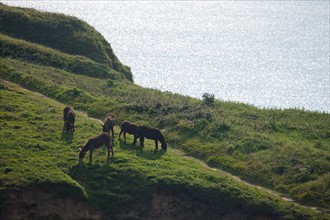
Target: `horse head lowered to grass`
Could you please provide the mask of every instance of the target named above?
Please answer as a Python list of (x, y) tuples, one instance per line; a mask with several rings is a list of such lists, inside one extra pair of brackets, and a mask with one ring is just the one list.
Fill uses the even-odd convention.
[(155, 146), (157, 150), (158, 148), (158, 141), (162, 142), (161, 143), (161, 147), (165, 152), (167, 149), (167, 144), (164, 137), (159, 129), (147, 126), (138, 126), (138, 135), (140, 139), (140, 142), (141, 146), (144, 146), (144, 138), (151, 139), (155, 141)]
[(90, 151), (90, 160), (88, 161), (92, 162), (92, 154), (94, 150), (101, 147), (105, 145), (107, 147), (108, 151), (108, 158), (110, 155), (110, 149), (113, 157), (114, 154), (111, 138), (109, 133), (103, 132), (103, 133), (95, 137), (89, 139), (82, 149), (81, 150), (79, 154), (79, 158), (81, 161), (84, 157), (87, 151)]

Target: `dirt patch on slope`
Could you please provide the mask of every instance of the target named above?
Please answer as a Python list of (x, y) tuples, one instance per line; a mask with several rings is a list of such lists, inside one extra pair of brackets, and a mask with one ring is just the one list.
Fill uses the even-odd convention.
[(231, 202), (226, 203), (225, 197), (222, 202), (214, 203), (203, 196), (184, 190), (170, 190), (158, 189), (156, 190), (152, 190), (149, 195), (137, 202), (133, 208), (124, 213), (117, 215), (114, 219), (127, 220), (151, 220), (155, 219), (162, 220), (184, 220), (188, 219), (199, 220), (216, 220), (220, 219), (227, 220), (275, 220), (279, 217), (271, 213), (265, 214), (259, 213), (248, 213), (239, 204), (235, 204)]
[(55, 193), (50, 191), (35, 189), (28, 189), (30, 190), (21, 191), (15, 190), (7, 191), (1, 195), (1, 205), (0, 207), (1, 219), (5, 220), (14, 219), (83, 219), (101, 219), (101, 215), (97, 211), (90, 209), (86, 203), (79, 201), (75, 201), (70, 198), (66, 198)]

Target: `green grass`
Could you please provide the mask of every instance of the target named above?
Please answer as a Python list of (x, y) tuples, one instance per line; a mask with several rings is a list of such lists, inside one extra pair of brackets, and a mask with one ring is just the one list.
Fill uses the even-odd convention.
[[(50, 13), (44, 13), (34, 10), (10, 7), (0, 4), (0, 75), (2, 80), (7, 80), (26, 88), (44, 95), (45, 97), (30, 95), (28, 99), (20, 96), (26, 93), (5, 82), (0, 99), (5, 99), (7, 93), (14, 91), (13, 98), (1, 103), (10, 103), (3, 106), (3, 113), (1, 122), (6, 129), (2, 133), (3, 147), (7, 149), (0, 161), (9, 161), (10, 167), (2, 166), (1, 184), (17, 186), (50, 183), (54, 185), (67, 184), (80, 195), (92, 195), (91, 200), (98, 204), (106, 189), (94, 193), (92, 189), (95, 182), (92, 170), (96, 170), (100, 177), (103, 172), (110, 173), (110, 180), (97, 177), (107, 185), (118, 184), (125, 181), (125, 176), (119, 176), (118, 182), (110, 170), (121, 172), (128, 167), (134, 170), (133, 174), (140, 180), (137, 184), (138, 191), (143, 194), (146, 186), (153, 185), (188, 185), (195, 188), (204, 184), (216, 192), (218, 188), (204, 176), (198, 171), (183, 166), (188, 172), (186, 177), (179, 166), (173, 166), (170, 174), (164, 170), (154, 170), (162, 164), (185, 163), (183, 157), (170, 153), (162, 155), (154, 154), (151, 141), (144, 150), (132, 148), (129, 144), (116, 143), (118, 156), (123, 159), (117, 158), (105, 165), (103, 156), (96, 155), (96, 162), (90, 166), (76, 164), (77, 151), (89, 137), (96, 135), (100, 125), (80, 116), (77, 130), (84, 129), (84, 133), (78, 132), (72, 137), (62, 134), (61, 111), (62, 105), (48, 98), (67, 104), (96, 118), (103, 119), (105, 114), (111, 112), (116, 116), (117, 124), (124, 120), (129, 120), (139, 124), (146, 124), (161, 128), (169, 144), (169, 148), (182, 150), (188, 155), (201, 159), (210, 166), (219, 168), (236, 175), (252, 183), (270, 188), (286, 195), (303, 204), (329, 209), (330, 161), (330, 113), (312, 112), (294, 109), (279, 110), (275, 109), (259, 109), (250, 105), (214, 100), (211, 93), (203, 99), (197, 99), (166, 92), (140, 87), (131, 82), (132, 76), (128, 67), (121, 64), (113, 53), (109, 43), (89, 25), (73, 17)], [(128, 182), (123, 191), (111, 191), (110, 196), (118, 197), (121, 205), (134, 200), (125, 190), (130, 190)], [(85, 179), (80, 179), (79, 170), (93, 177), (91, 181), (84, 184)], [(38, 103), (43, 99), (57, 107), (39, 108)], [(42, 158), (29, 159), (36, 152), (42, 154)], [(54, 166), (54, 175), (42, 172)], [(146, 173), (141, 174), (133, 167), (137, 167)], [(203, 177), (191, 178), (196, 172)], [(148, 161), (148, 166), (138, 167)], [(18, 155), (24, 155), (18, 161)], [(37, 161), (38, 166), (31, 166)], [(48, 158), (47, 162), (41, 159)]]
[[(15, 88), (15, 92), (8, 90), (2, 88), (8, 86), (2, 82), (1, 85), (1, 130), (2, 128), (1, 137), (1, 188), (29, 186), (43, 186), (50, 185), (55, 188), (62, 184), (67, 187), (60, 188), (60, 192), (64, 194), (66, 190), (72, 190), (74, 196), (86, 194), (83, 189), (75, 180), (64, 174), (60, 167), (69, 167), (69, 162), (76, 161), (76, 152), (79, 149), (77, 145), (68, 144), (69, 140), (64, 133), (61, 133), (61, 126), (59, 113), (58, 109), (60, 105), (54, 102), (43, 102), (42, 96), (32, 96), (29, 92)], [(10, 84), (9, 88), (14, 88)], [(66, 154), (71, 151), (69, 155)]]
[(30, 9), (14, 7), (10, 7), (0, 3), (0, 21), (1, 33), (11, 36), (15, 38), (23, 39), (30, 42), (46, 46), (69, 54), (87, 57), (98, 63), (103, 64), (112, 69), (123, 74), (128, 80), (132, 81), (132, 75), (129, 67), (126, 66), (121, 63), (113, 52), (111, 46), (104, 38), (101, 34), (96, 31), (93, 27), (82, 21), (74, 17), (61, 15), (56, 13), (48, 13)]
[(129, 120), (142, 124), (149, 124), (163, 129), (166, 137), (171, 147), (182, 149), (189, 155), (202, 159), (212, 166), (220, 168), (240, 176), (251, 182), (274, 189), (287, 195), (305, 204), (328, 208), (330, 195), (327, 189), (330, 181), (328, 176), (330, 152), (330, 133), (329, 114), (296, 110), (276, 110), (258, 109), (252, 106), (236, 103), (215, 101), (212, 105), (206, 105), (204, 101), (169, 93), (162, 93), (156, 90), (142, 88), (126, 81), (118, 81), (114, 80), (109, 87), (109, 80), (72, 74), (58, 69), (34, 65), (16, 60), (1, 58), (1, 73), (2, 78), (18, 83), (25, 87), (44, 94), (61, 102), (68, 103), (94, 117), (102, 119), (106, 113), (111, 112), (116, 115), (118, 123), (123, 120)]
[(8, 57), (21, 60), (40, 65), (51, 66), (59, 69), (63, 69), (69, 72), (97, 77), (101, 78), (120, 79), (124, 79), (123, 75), (103, 64), (98, 63), (88, 58), (81, 56), (75, 56), (36, 44), (14, 38), (1, 34), (0, 35), (0, 40), (2, 49), (0, 55), (3, 57)]
[[(100, 133), (102, 129), (97, 122), (76, 111), (76, 131), (72, 134), (63, 132), (62, 110), (64, 105), (38, 94), (22, 89), (13, 84), (6, 81), (1, 81), (1, 129), (1, 144), (0, 189), (4, 192), (9, 189), (18, 188), (23, 189), (31, 187), (51, 187), (61, 194), (75, 198), (82, 198), (101, 211), (104, 217), (113, 217), (136, 205), (136, 201), (143, 201), (147, 203), (151, 196), (150, 192), (162, 189), (169, 191), (184, 190), (192, 195), (210, 202), (210, 210), (224, 212), (239, 207), (244, 212), (252, 214), (270, 214), (290, 219), (295, 218), (307, 219), (327, 218), (325, 215), (288, 203), (268, 193), (234, 180), (228, 175), (210, 170), (194, 160), (184, 157), (174, 149), (167, 152), (154, 150), (154, 143), (148, 140), (144, 148), (131, 145), (132, 137), (128, 137), (127, 142), (121, 142), (115, 139), (114, 146), (115, 155), (107, 159), (105, 148), (95, 150), (93, 164), (88, 163), (88, 156), (82, 162), (78, 162), (78, 151), (89, 138)], [(118, 126), (115, 133), (118, 134)]]

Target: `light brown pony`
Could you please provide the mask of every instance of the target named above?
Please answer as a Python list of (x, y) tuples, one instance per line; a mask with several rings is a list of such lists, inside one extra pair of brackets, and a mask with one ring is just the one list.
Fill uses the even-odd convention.
[(89, 149), (90, 153), (90, 160), (88, 161), (92, 162), (92, 154), (94, 150), (101, 147), (105, 145), (107, 147), (108, 151), (108, 158), (110, 155), (110, 149), (112, 153), (112, 157), (114, 155), (112, 143), (111, 138), (109, 133), (103, 132), (103, 133), (95, 137), (89, 139), (85, 145), (81, 150), (79, 154), (79, 159), (82, 160)]

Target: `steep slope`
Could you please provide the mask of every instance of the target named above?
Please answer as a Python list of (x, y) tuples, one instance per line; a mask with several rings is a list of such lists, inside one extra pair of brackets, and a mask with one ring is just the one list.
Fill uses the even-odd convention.
[(91, 59), (96, 62), (103, 64), (110, 68), (122, 73), (128, 80), (132, 81), (132, 75), (129, 67), (122, 64), (114, 54), (110, 45), (101, 34), (85, 22), (73, 17), (60, 15), (61, 14), (41, 12), (36, 10), (14, 7), (10, 7), (0, 3), (0, 27), (1, 33), (11, 36), (15, 38), (23, 39), (30, 42), (40, 44), (73, 55), (80, 55)]
[(254, 187), (248, 186), (225, 175), (209, 170), (193, 160), (181, 156), (171, 150), (165, 153), (161, 151), (155, 151), (153, 142), (148, 140), (144, 149), (118, 140), (114, 140), (115, 156), (107, 159), (105, 149), (95, 150), (93, 164), (87, 164), (87, 158), (82, 163), (77, 160), (78, 151), (88, 138), (101, 132), (98, 121), (92, 120), (77, 111), (76, 129), (74, 134), (63, 132), (63, 122), (61, 118), (63, 105), (41, 95), (26, 90), (6, 81), (1, 81), (1, 126), (3, 130), (1, 134), (0, 179), (1, 202), (0, 207), (3, 219), (21, 218), (26, 219), (52, 218), (65, 219), (71, 214), (73, 218), (158, 219), (222, 219), (254, 219), (258, 218), (267, 219), (326, 219), (326, 215), (288, 203)]
[(116, 115), (118, 123), (124, 120), (129, 120), (141, 124), (150, 124), (163, 129), (170, 147), (183, 149), (187, 154), (202, 159), (211, 166), (219, 168), (240, 176), (251, 183), (264, 186), (280, 192), (304, 204), (327, 208), (329, 204), (329, 193), (328, 186), (330, 181), (328, 171), (330, 166), (329, 157), (329, 114), (324, 114), (291, 110), (258, 110), (253, 107), (240, 104), (215, 102), (213, 106), (207, 106), (201, 101), (167, 93), (162, 94), (158, 91), (141, 88), (135, 85), (72, 74), (58, 69), (37, 66), (15, 60), (0, 58), (2, 64), (0, 74), (3, 78), (17, 83), (32, 90), (39, 92), (80, 109), (92, 116), (102, 119), (106, 113), (111, 112)]
[[(257, 213), (270, 217), (283, 216), (290, 218), (317, 218), (318, 212), (294, 211), (289, 203), (282, 203), (279, 198), (261, 194), (262, 200), (266, 200), (267, 207), (263, 207), (258, 190), (252, 193), (249, 189), (230, 188), (235, 182), (226, 182), (222, 176), (215, 177), (200, 166), (171, 153), (172, 147), (182, 150), (187, 154), (203, 160), (210, 166), (217, 167), (239, 176), (255, 184), (265, 186), (283, 193), (304, 204), (329, 209), (330, 129), (329, 114), (294, 110), (276, 110), (258, 109), (250, 105), (212, 100), (199, 100), (166, 92), (142, 88), (124, 79), (123, 74), (111, 68), (109, 64), (96, 57), (106, 57), (99, 47), (100, 55), (68, 53), (59, 48), (54, 48), (51, 41), (43, 44), (30, 40), (38, 37), (25, 28), (18, 30), (6, 26), (11, 25), (11, 16), (17, 26), (23, 27), (22, 23), (37, 29), (34, 25), (35, 21), (48, 27), (47, 19), (50, 15), (51, 30), (58, 31), (67, 26), (69, 39), (66, 44), (74, 43), (75, 23), (84, 26), (84, 22), (71, 17), (0, 5), (1, 11), (0, 30), (8, 30), (0, 35), (0, 75), (2, 80), (7, 80), (83, 111), (90, 116), (102, 119), (106, 113), (110, 112), (116, 115), (117, 123), (128, 120), (161, 128), (169, 145), (169, 152), (165, 154), (154, 152), (152, 145), (144, 149), (124, 143), (115, 142), (123, 152), (106, 166), (103, 157), (91, 166), (76, 164), (76, 151), (90, 137), (101, 131), (98, 123), (83, 122), (85, 128), (79, 127), (85, 132), (75, 134), (74, 138), (61, 133), (61, 106), (31, 114), (39, 104), (29, 104), (35, 94), (23, 97), (28, 103), (22, 103), (17, 99), (6, 99), (10, 106), (4, 106), (1, 122), (8, 133), (4, 132), (1, 150), (16, 145), (21, 146), (9, 154), (2, 155), (1, 161), (9, 161), (9, 169), (5, 164), (1, 179), (1, 187), (30, 187), (42, 180), (53, 187), (62, 182), (79, 197), (83, 198), (88, 193), (88, 203), (92, 203), (107, 216), (121, 216), (125, 218), (141, 216), (167, 216), (169, 208), (175, 214), (186, 211), (185, 217), (190, 218), (189, 213), (198, 216), (207, 212), (211, 215), (223, 217), (232, 211), (234, 219), (235, 213), (256, 217)], [(44, 152), (44, 147), (52, 149), (51, 153), (56, 155), (57, 150), (77, 140), (71, 149), (66, 147), (57, 159), (46, 157), (47, 162), (34, 157), (22, 158), (23, 164), (10, 160), (21, 151), (29, 156), (31, 152)], [(28, 169), (42, 173), (35, 164), (40, 162), (42, 170), (49, 167), (55, 167), (53, 175), (39, 177)], [(1, 100), (5, 100), (6, 90), (17, 91), (9, 96), (26, 92), (17, 90), (10, 83), (5, 82), (1, 94)], [(11, 176), (13, 168), (21, 166), (18, 178)], [(86, 25), (86, 35), (94, 35), (95, 29), (89, 30)], [(53, 32), (54, 38), (64, 37), (61, 32)], [(44, 140), (42, 135), (37, 135), (38, 129), (46, 131)], [(45, 111), (53, 113), (43, 117), (37, 115)], [(42, 103), (46, 98), (42, 96), (36, 103)], [(133, 211), (122, 209), (128, 204)], [(48, 124), (59, 129), (48, 130)], [(137, 203), (145, 203), (149, 207), (141, 207)], [(60, 159), (61, 165), (51, 162)], [(59, 186), (59, 194), (65, 194)], [(186, 201), (194, 200), (194, 206)], [(25, 123), (24, 127), (15, 123)], [(53, 137), (61, 137), (62, 142)], [(219, 210), (217, 203), (224, 208)], [(21, 38), (12, 37), (21, 34)], [(50, 33), (39, 33), (45, 36)], [(227, 201), (230, 208), (226, 209)], [(19, 110), (21, 105), (25, 110)], [(165, 169), (161, 164), (166, 164)]]
[(108, 68), (106, 65), (95, 62), (88, 58), (82, 56), (72, 55), (67, 54), (59, 51), (36, 44), (10, 37), (6, 35), (0, 34), (0, 48), (1, 46), (0, 56), (4, 57), (8, 57), (20, 60), (39, 65), (47, 66), (51, 66), (55, 68), (62, 69), (72, 73), (85, 75), (98, 78), (122, 79), (123, 75), (120, 73)]

